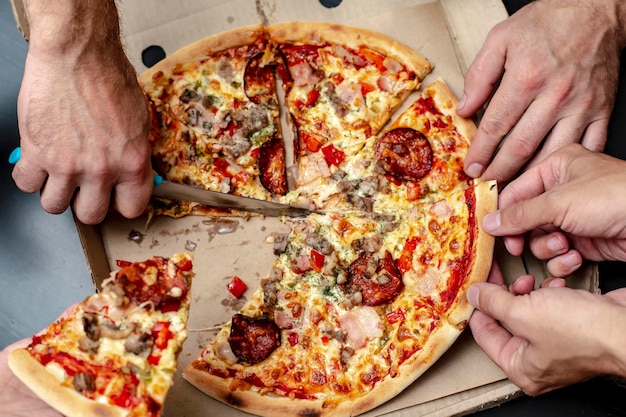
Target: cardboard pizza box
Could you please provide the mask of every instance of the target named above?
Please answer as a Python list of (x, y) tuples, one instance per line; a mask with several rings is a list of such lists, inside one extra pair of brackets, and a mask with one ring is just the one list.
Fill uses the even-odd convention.
[[(138, 73), (144, 71), (152, 53), (170, 54), (183, 46), (214, 33), (249, 24), (302, 20), (338, 22), (371, 29), (395, 38), (423, 54), (436, 66), (424, 82), (426, 86), (441, 76), (458, 96), (462, 94), (463, 74), (478, 51), (490, 28), (508, 16), (500, 0), (363, 0), (356, 1), (324, 0), (133, 0), (119, 4), (125, 45), (129, 56)], [(188, 250), (194, 252), (196, 276), (189, 322), (189, 337), (181, 354), (179, 370), (165, 407), (165, 415), (197, 417), (212, 415), (237, 416), (246, 414), (210, 399), (181, 378), (180, 372), (216, 333), (216, 328), (230, 318), (253, 292), (274, 261), (272, 245), (265, 240), (274, 232), (288, 230), (278, 219), (257, 217), (212, 219), (192, 216), (179, 219), (158, 217), (150, 221), (145, 217), (127, 221), (112, 213), (100, 226), (87, 226), (76, 221), (78, 233), (94, 283), (97, 287), (115, 267), (115, 259), (142, 260), (155, 255), (169, 256), (177, 252)], [(475, 343), (468, 329), (447, 353), (420, 378), (396, 398), (364, 415), (369, 416), (443, 416), (464, 414), (494, 406), (522, 394), (520, 390), (506, 379), (501, 370), (492, 363)], [(496, 248), (496, 257), (507, 279), (511, 280), (529, 272), (539, 278), (546, 277), (545, 264), (528, 255), (512, 258), (499, 243)], [(568, 281), (570, 286), (598, 291), (597, 266), (588, 265)], [(234, 299), (226, 289), (226, 285), (237, 274), (249, 287), (242, 299)], [(21, 0), (12, 0), (18, 27), (28, 40), (29, 30)], [(287, 140), (289, 129), (283, 129)]]

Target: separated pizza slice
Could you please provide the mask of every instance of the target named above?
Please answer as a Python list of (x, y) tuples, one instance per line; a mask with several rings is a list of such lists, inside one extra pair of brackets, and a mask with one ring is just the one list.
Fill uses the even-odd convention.
[[(275, 86), (275, 69), (263, 26), (257, 25), (218, 34), (196, 42), (170, 55), (140, 76), (140, 82), (148, 97), (153, 114), (154, 126), (151, 141), (153, 158), (161, 174), (173, 181), (198, 185), (213, 190), (262, 199), (269, 199), (286, 193), (285, 148), (280, 129), (278, 103)], [(240, 174), (246, 178), (236, 178)]]
[(408, 210), (415, 202), (433, 202), (450, 193), (467, 188), (471, 182), (469, 177), (464, 173), (463, 164), (470, 144), (476, 131), (474, 122), (456, 115), (457, 99), (443, 80), (439, 80), (425, 88), (420, 97), (388, 127), (378, 135), (373, 146), (373, 157), (376, 161), (375, 172), (385, 176), (388, 182), (384, 193), (379, 194), (375, 206), (379, 211), (396, 210)]
[(412, 91), (419, 87), (421, 80), (433, 67), (423, 56), (404, 45), (381, 34), (360, 28), (330, 23), (291, 22), (272, 25), (267, 28), (270, 37), (276, 44), (285, 64), (284, 71), (279, 71), (286, 94), (286, 105), (295, 133), (295, 158), (299, 168), (297, 179), (297, 187), (328, 178), (334, 170), (343, 168), (344, 161), (351, 159), (359, 153), (371, 135), (375, 135), (389, 119), (393, 113)]
[(119, 270), (102, 284), (102, 290), (79, 303), (70, 315), (52, 324), (41, 333), (35, 336), (27, 348), (14, 350), (9, 357), (9, 366), (16, 376), (44, 401), (67, 417), (104, 416), (159, 417), (176, 369), (178, 355), (187, 336), (186, 327), (190, 301), (190, 288), (192, 277), (192, 260), (189, 254), (181, 253), (168, 258), (157, 257), (141, 262), (118, 261)]
[[(316, 181), (309, 182), (290, 192), (282, 198), (285, 202), (335, 210), (356, 210), (381, 213), (395, 213), (409, 210), (415, 203), (436, 201), (450, 193), (467, 188), (471, 182), (463, 170), (463, 162), (476, 128), (471, 120), (459, 117), (455, 111), (457, 99), (442, 80), (438, 80), (424, 89), (411, 105), (377, 136), (370, 136), (364, 143), (358, 154), (344, 160), (339, 168), (328, 171), (327, 166), (319, 161), (314, 165), (301, 164), (301, 175), (305, 178), (317, 177)], [(308, 162), (314, 160), (315, 156), (308, 156)], [(328, 175), (319, 175), (325, 169)]]
[(466, 301), (466, 291), (471, 283), (486, 280), (491, 266), (494, 244), (494, 238), (483, 231), (480, 225), (485, 214), (497, 208), (497, 187), (495, 182), (480, 182), (447, 195), (432, 203), (418, 203), (406, 212), (397, 228), (388, 235), (388, 242), (393, 242), (396, 249), (394, 254), (405, 285), (418, 297), (427, 301), (440, 314), (448, 319), (450, 323), (461, 328), (465, 327), (474, 308)]

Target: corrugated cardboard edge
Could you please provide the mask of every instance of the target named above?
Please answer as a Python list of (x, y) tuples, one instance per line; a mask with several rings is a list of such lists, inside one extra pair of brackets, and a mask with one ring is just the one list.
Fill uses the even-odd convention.
[(75, 215), (74, 220), (76, 226), (77, 232), (87, 263), (87, 267), (92, 279), (95, 289), (100, 291), (100, 286), (103, 280), (109, 277), (111, 270), (108, 260), (101, 232), (99, 226), (95, 225), (87, 225), (80, 222)]
[(11, 0), (12, 7), (14, 16), (18, 30), (20, 31), (23, 37), (27, 40), (29, 39), (30, 28), (29, 25), (24, 5), (22, 0)]

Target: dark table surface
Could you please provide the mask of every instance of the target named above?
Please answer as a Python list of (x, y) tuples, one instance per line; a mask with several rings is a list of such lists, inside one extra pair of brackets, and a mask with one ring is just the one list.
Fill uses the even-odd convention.
[[(0, 1), (0, 196), (0, 349), (14, 341), (30, 336), (46, 326), (68, 306), (92, 293), (93, 288), (71, 214), (51, 215), (44, 212), (39, 205), (38, 195), (27, 195), (17, 189), (11, 177), (11, 167), (7, 161), (8, 155), (19, 143), (17, 123), (16, 102), (22, 75), (27, 46), (15, 26), (9, 1)], [(612, 379), (599, 378), (534, 398), (523, 396), (491, 409), (476, 413), (480, 417), (519, 416), (626, 416), (626, 389)], [(626, 76), (622, 74), (616, 107), (611, 124), (606, 152), (626, 160), (626, 148), (622, 139), (626, 132)], [(600, 267), (600, 283), (603, 291), (626, 286), (626, 270), (622, 263), (602, 263)], [(504, 0), (510, 14), (527, 2), (526, 0)]]

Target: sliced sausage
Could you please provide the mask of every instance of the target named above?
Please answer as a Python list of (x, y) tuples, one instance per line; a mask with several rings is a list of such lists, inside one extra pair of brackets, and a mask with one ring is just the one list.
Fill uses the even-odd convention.
[(228, 341), (235, 356), (241, 361), (250, 364), (258, 363), (266, 359), (281, 344), (281, 335), (280, 330), (276, 323), (270, 319), (265, 317), (254, 318), (239, 314), (235, 314), (232, 318), (230, 335)]
[(356, 260), (352, 262), (348, 269), (348, 279), (346, 288), (350, 288), (352, 291), (356, 290), (361, 293), (363, 304), (369, 306), (375, 306), (383, 304), (392, 300), (399, 294), (403, 287), (402, 278), (390, 253), (387, 251), (381, 259), (375, 254), (363, 251)]
[(379, 140), (376, 145), (375, 154), (376, 159), (379, 166), (385, 173), (397, 179), (401, 180), (412, 181), (420, 179), (430, 172), (432, 165), (432, 161), (433, 155), (431, 145), (425, 136), (420, 132), (411, 128), (401, 127), (386, 132)]

